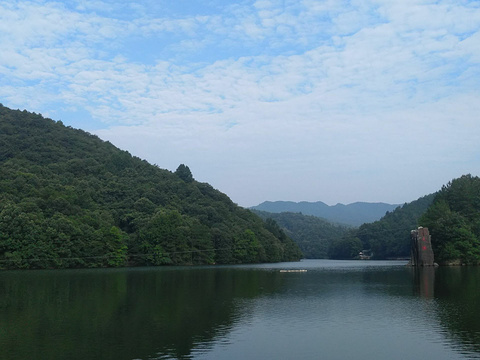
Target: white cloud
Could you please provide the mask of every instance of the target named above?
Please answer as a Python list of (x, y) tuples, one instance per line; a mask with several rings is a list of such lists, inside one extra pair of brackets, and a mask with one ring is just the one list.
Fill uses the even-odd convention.
[[(405, 182), (410, 166), (432, 166), (432, 173), (444, 178), (469, 167), (480, 170), (479, 163), (461, 161), (474, 155), (478, 141), (476, 125), (480, 50), (480, 9), (465, 3), (450, 2), (330, 1), (286, 1), (281, 5), (271, 1), (260, 1), (224, 6), (220, 12), (170, 17), (162, 13), (149, 13), (148, 3), (139, 2), (129, 14), (123, 11), (130, 6), (120, 5), (111, 12), (105, 11), (116, 4), (99, 1), (82, 2), (82, 7), (71, 8), (49, 1), (0, 3), (0, 97), (5, 104), (48, 113), (50, 104), (61, 104), (63, 109), (85, 108), (94, 120), (108, 124), (97, 133), (132, 152), (173, 170), (180, 162), (188, 162), (200, 179), (216, 184), (239, 202), (249, 205), (286, 194), (293, 200), (327, 200), (321, 196), (332, 196), (330, 201), (383, 200), (376, 192), (383, 180), (386, 196), (392, 192), (388, 183), (397, 177)], [(138, 44), (154, 61), (144, 61), (141, 52), (133, 59), (127, 44)], [(366, 198), (356, 200), (350, 190), (353, 175), (359, 181), (357, 188)], [(407, 145), (421, 137), (422, 149)], [(319, 192), (328, 184), (333, 187), (327, 195)], [(62, 120), (68, 123), (69, 112), (62, 113)], [(254, 189), (242, 186), (255, 182)], [(384, 201), (403, 202), (400, 198)], [(448, 165), (452, 171), (441, 172)]]

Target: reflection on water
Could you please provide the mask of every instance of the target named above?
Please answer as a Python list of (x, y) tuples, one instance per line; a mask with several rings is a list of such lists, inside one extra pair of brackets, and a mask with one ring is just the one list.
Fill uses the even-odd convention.
[(218, 334), (227, 332), (240, 314), (234, 299), (250, 299), (256, 297), (260, 292), (266, 294), (274, 290), (282, 280), (279, 274), (270, 274), (263, 272), (191, 268), (145, 269), (11, 272), (0, 273), (0, 357), (9, 353), (8, 359), (122, 359), (147, 358), (156, 353), (181, 358), (189, 354), (195, 344), (208, 342)]
[(465, 353), (475, 352), (480, 359), (480, 348), (480, 267), (454, 267), (452, 268), (441, 268), (437, 270), (435, 278), (435, 286), (436, 296), (439, 300), (439, 307), (437, 313), (438, 319), (450, 336), (455, 347)]
[[(436, 268), (414, 269), (405, 267), (403, 262), (344, 261), (309, 260), (296, 263), (246, 266), (151, 268), (99, 270), (0, 272), (0, 359), (246, 359), (319, 359), (373, 358), (406, 359), (434, 358), (439, 359), (480, 358), (480, 341), (479, 294), (480, 268)], [(307, 269), (307, 272), (280, 272), (280, 269)]]
[(421, 297), (428, 299), (434, 299), (435, 281), (435, 273), (438, 268), (432, 267), (421, 267), (417, 268), (412, 266), (410, 269), (412, 273), (414, 279), (413, 283), (416, 291)]

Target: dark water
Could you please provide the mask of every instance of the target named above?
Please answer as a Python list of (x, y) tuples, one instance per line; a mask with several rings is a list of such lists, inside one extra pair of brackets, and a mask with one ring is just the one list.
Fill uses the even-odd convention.
[[(413, 270), (404, 266), (405, 262), (391, 262), (306, 260), (298, 263), (228, 267), (139, 268), (129, 269), (0, 272), (0, 359), (116, 359), (436, 359), (480, 359), (480, 268), (446, 268)], [(307, 272), (280, 272), (280, 269), (307, 269)]]

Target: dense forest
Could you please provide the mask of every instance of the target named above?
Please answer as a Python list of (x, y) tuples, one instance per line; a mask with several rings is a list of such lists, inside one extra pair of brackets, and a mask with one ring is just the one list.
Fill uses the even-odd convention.
[(357, 228), (339, 225), (318, 217), (288, 212), (274, 213), (252, 210), (265, 219), (271, 218), (297, 243), (306, 258), (354, 259), (359, 257), (359, 253), (363, 250), (367, 250), (367, 255), (371, 255), (372, 259), (387, 259), (408, 258), (410, 254), (410, 230), (417, 228), (419, 220), (433, 201), (435, 194), (431, 194), (387, 212), (380, 220), (363, 224)]
[(378, 221), (364, 224), (357, 229), (353, 230), (340, 239), (333, 240), (329, 248), (329, 257), (349, 259), (354, 258), (360, 249), (368, 249), (374, 259), (405, 258), (410, 257), (410, 231), (420, 226), (428, 227), (432, 238), (432, 244), (435, 260), (438, 264), (480, 264), (480, 178), (469, 175), (465, 175), (457, 179), (454, 179), (437, 192), (423, 197), (387, 213), (383, 218)]
[[(344, 229), (342, 236), (329, 236), (327, 242), (328, 246), (326, 249), (328, 258), (333, 259), (358, 259), (360, 252), (365, 251), (364, 255), (374, 259), (391, 259), (408, 258), (410, 255), (410, 231), (418, 227), (418, 221), (428, 208), (432, 202), (435, 194), (431, 194), (409, 203), (399, 206), (391, 212), (387, 211), (385, 215), (379, 220), (371, 223), (365, 223), (357, 228)], [(289, 235), (294, 239), (296, 239), (294, 234)]]
[(329, 257), (329, 249), (334, 241), (343, 237), (352, 228), (347, 226), (334, 224), (324, 219), (314, 216), (297, 213), (288, 212), (276, 213), (272, 213), (256, 210), (252, 210), (265, 220), (272, 219), (283, 229), (285, 233), (295, 241), (303, 253), (305, 258), (310, 259), (323, 259)]
[(433, 203), (419, 221), (420, 225), (428, 227), (432, 238), (432, 246), (436, 262), (440, 264), (480, 264), (480, 178), (469, 175), (465, 175), (461, 177), (453, 180), (443, 187), (436, 195)]
[(379, 220), (372, 223), (367, 223), (360, 226), (351, 236), (360, 240), (362, 248), (370, 250), (374, 259), (407, 258), (410, 256), (410, 231), (417, 228), (419, 220), (431, 204), (435, 194), (430, 194), (396, 208), (393, 212), (388, 212)]
[(129, 266), (143, 265), (275, 262), (299, 259), (302, 255), (299, 249), (274, 221), (265, 222), (250, 211), (237, 206), (224, 194), (214, 189), (208, 184), (195, 181), (188, 167), (182, 164), (174, 173), (161, 169), (123, 151), (91, 134), (65, 126), (59, 122), (26, 111), (12, 110), (0, 105), (0, 268), (47, 268)]

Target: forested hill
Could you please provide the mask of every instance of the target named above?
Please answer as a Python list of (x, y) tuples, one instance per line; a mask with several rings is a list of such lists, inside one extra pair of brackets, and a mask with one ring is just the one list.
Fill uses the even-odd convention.
[(305, 258), (318, 259), (328, 258), (330, 245), (336, 240), (342, 238), (352, 227), (333, 224), (326, 220), (314, 216), (295, 213), (284, 212), (280, 213), (270, 213), (257, 210), (253, 210), (254, 212), (267, 221), (273, 220), (284, 230), (286, 234), (294, 240), (300, 248)]
[(267, 201), (251, 208), (252, 209), (274, 213), (288, 212), (301, 213), (305, 215), (311, 215), (323, 218), (332, 222), (355, 226), (359, 226), (364, 223), (372, 222), (380, 219), (388, 211), (392, 211), (399, 205), (394, 205), (383, 203), (372, 203), (358, 202), (346, 205), (340, 204), (330, 206), (320, 201), (316, 202), (301, 202), (279, 201), (271, 202)]
[(363, 225), (352, 235), (361, 240), (363, 249), (371, 249), (375, 258), (408, 257), (410, 252), (410, 231), (418, 226), (428, 227), (432, 238), (432, 246), (436, 263), (442, 264), (480, 264), (480, 178), (472, 175), (465, 175), (451, 181), (438, 192), (423, 197), (387, 214), (380, 221)]
[(410, 231), (418, 227), (419, 220), (432, 203), (436, 194), (431, 194), (398, 207), (394, 210), (385, 214), (381, 219), (371, 223), (362, 224), (359, 228), (351, 228), (333, 224), (317, 217), (304, 215), (297, 213), (270, 213), (253, 210), (262, 217), (274, 219), (299, 246), (306, 258), (320, 258), (347, 259), (358, 258), (359, 252), (363, 250), (369, 250), (367, 254), (373, 254), (374, 259), (401, 258), (408, 258), (410, 254)]
[(420, 225), (429, 228), (432, 239), (432, 246), (436, 262), (440, 264), (461, 264), (480, 265), (480, 178), (472, 175), (465, 175), (461, 177), (453, 180), (443, 187), (436, 195), (433, 203), (419, 221)]
[(426, 212), (428, 208), (431, 204), (436, 194), (430, 194), (397, 208), (394, 211), (386, 213), (381, 219), (372, 223), (366, 223), (353, 232), (353, 236), (361, 240), (362, 248), (371, 250), (373, 254), (374, 258), (380, 259), (391, 258), (408, 258), (410, 255), (410, 231), (417, 228), (420, 217)]
[(214, 189), (208, 184), (195, 181), (187, 166), (181, 165), (175, 173), (154, 166), (86, 132), (68, 127), (34, 113), (8, 109), (0, 104), (0, 268), (42, 268), (177, 264), (192, 264), (270, 262), (294, 260), (301, 258), (299, 249), (274, 222), (265, 223), (253, 213), (236, 205), (224, 194)]

